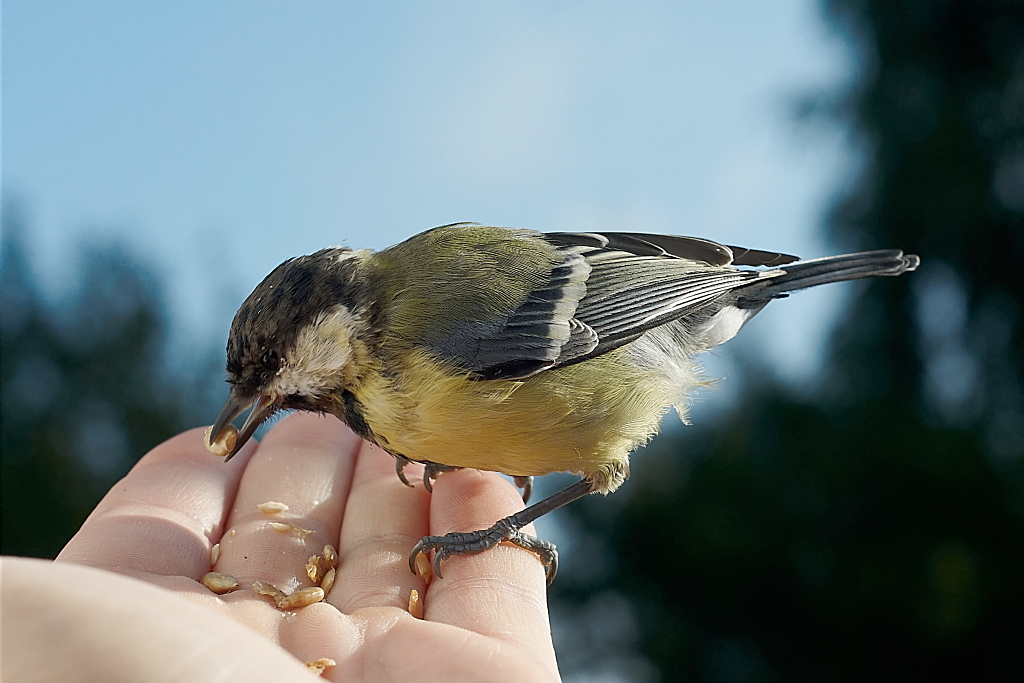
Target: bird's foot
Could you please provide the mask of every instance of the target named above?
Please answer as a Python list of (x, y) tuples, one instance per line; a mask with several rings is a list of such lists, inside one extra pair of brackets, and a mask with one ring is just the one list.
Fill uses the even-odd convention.
[(536, 554), (545, 568), (548, 585), (553, 580), (557, 570), (557, 552), (554, 544), (523, 533), (520, 530), (543, 515), (594, 491), (593, 481), (584, 478), (556, 493), (514, 514), (499, 520), (490, 528), (467, 533), (452, 532), (444, 536), (426, 536), (415, 545), (409, 557), (410, 570), (417, 575), (416, 560), (419, 554), (435, 550), (433, 565), (437, 577), (442, 578), (440, 567), (441, 561), (455, 555), (473, 554), (487, 550), (502, 542), (507, 541)]
[(522, 499), (525, 505), (528, 503), (533, 491), (533, 484), (534, 476), (514, 476), (513, 479), (516, 486), (522, 490)]
[[(423, 478), (424, 485), (428, 492), (432, 492), (432, 482), (442, 473), (456, 470), (462, 468), (431, 462), (425, 462), (425, 468)], [(515, 485), (522, 490), (522, 498), (524, 503), (528, 503), (533, 491), (533, 476), (513, 476)], [(415, 485), (405, 476), (404, 469), (414, 461), (412, 461), (400, 455), (395, 455), (396, 474), (402, 483), (411, 488)]]
[(518, 528), (527, 524), (516, 519), (517, 514), (500, 520), (490, 528), (466, 533), (454, 532), (441, 536), (425, 536), (414, 546), (409, 559), (410, 569), (416, 574), (416, 559), (419, 554), (434, 550), (433, 569), (438, 578), (443, 578), (440, 567), (442, 561), (454, 555), (467, 555), (485, 551), (505, 541), (536, 554), (545, 568), (547, 582), (549, 586), (557, 571), (558, 557), (555, 545), (549, 542), (521, 532)]
[[(438, 477), (442, 473), (459, 469), (459, 467), (449, 466), (428, 461), (423, 463), (425, 466), (423, 477), (424, 486), (430, 492), (432, 492), (432, 481)], [(411, 488), (414, 486), (405, 475), (404, 468), (414, 462), (400, 455), (395, 455), (396, 461), (395, 465), (397, 476), (403, 484)]]
[(457, 470), (462, 468), (454, 466), (450, 466), (432, 462), (426, 462), (423, 475), (423, 483), (428, 492), (432, 492), (432, 484), (435, 479), (443, 473)]

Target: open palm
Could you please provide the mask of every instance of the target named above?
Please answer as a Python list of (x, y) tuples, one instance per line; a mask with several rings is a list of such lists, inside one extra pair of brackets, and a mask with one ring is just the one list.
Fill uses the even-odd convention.
[[(558, 677), (548, 624), (544, 572), (536, 556), (504, 545), (481, 555), (453, 558), (445, 564), (445, 577), (427, 584), (408, 570), (408, 552), (421, 536), (486, 527), (523, 506), (514, 487), (494, 474), (465, 470), (441, 476), (431, 496), (420, 486), (410, 490), (397, 480), (392, 457), (357, 438), (334, 418), (300, 414), (283, 419), (259, 445), (249, 445), (228, 464), (210, 455), (202, 446), (202, 430), (187, 431), (152, 450), (111, 490), (48, 571), (60, 573), (51, 583), (69, 594), (63, 604), (80, 604), (95, 623), (62, 636), (87, 640), (79, 646), (93, 648), (113, 640), (121, 645), (109, 648), (119, 667), (157, 672), (162, 678), (276, 680), (310, 676), (302, 662), (326, 657), (337, 662), (322, 675), (337, 681), (557, 681)], [(303, 565), (329, 543), (338, 549), (337, 579), (323, 602), (285, 612), (249, 589), (256, 579), (290, 590), (312, 585)], [(211, 568), (211, 547), (218, 542), (221, 549), (213, 570), (238, 578), (240, 589), (220, 597), (198, 582)], [(421, 621), (408, 613), (410, 591), (423, 595), (425, 614)], [(267, 501), (285, 502), (289, 509), (279, 514), (262, 513), (256, 505)]]

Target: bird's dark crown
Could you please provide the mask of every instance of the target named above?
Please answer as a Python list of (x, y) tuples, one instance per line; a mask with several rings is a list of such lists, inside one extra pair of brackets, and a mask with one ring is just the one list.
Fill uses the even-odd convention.
[(243, 396), (254, 397), (267, 387), (292, 349), (302, 328), (316, 320), (318, 315), (340, 304), (354, 305), (359, 286), (355, 279), (357, 263), (351, 258), (344, 258), (353, 252), (345, 247), (333, 247), (305, 256), (289, 259), (273, 270), (255, 289), (240, 307), (233, 320), (227, 346), (227, 377), (234, 390)]

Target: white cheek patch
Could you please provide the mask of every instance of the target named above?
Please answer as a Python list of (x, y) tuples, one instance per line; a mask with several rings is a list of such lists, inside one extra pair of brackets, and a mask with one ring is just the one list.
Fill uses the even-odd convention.
[(342, 305), (320, 315), (314, 322), (301, 330), (294, 347), (288, 354), (272, 383), (272, 391), (280, 396), (292, 394), (307, 395), (315, 394), (333, 382), (344, 370), (352, 354), (351, 341), (357, 322), (356, 317), (346, 306)]

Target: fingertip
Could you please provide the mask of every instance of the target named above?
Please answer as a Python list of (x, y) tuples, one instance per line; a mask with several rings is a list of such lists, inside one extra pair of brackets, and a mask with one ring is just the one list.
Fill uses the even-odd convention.
[(210, 539), (218, 536), (249, 460), (258, 447), (255, 442), (245, 444), (236, 457), (227, 463), (207, 451), (204, 442), (205, 428), (195, 428), (172, 437), (147, 452), (120, 481), (114, 485), (61, 552), (58, 559), (124, 572), (135, 571), (198, 577), (208, 569)]
[(470, 469), (463, 469), (443, 474), (435, 482), (430, 511), (430, 534), (441, 535), (454, 531), (470, 531), (491, 526), (497, 520), (517, 512), (524, 507), (521, 496), (514, 486), (497, 473)]
[[(426, 618), (532, 647), (551, 647), (546, 598), (546, 578), (544, 568), (537, 555), (524, 549), (503, 543), (480, 553), (453, 557), (443, 560), (443, 578), (430, 582), (425, 602)], [(443, 535), (450, 532), (467, 532), (490, 528), (496, 521), (523, 509), (524, 505), (518, 490), (497, 473), (461, 470), (443, 475), (436, 482), (431, 502), (430, 534)], [(531, 524), (522, 530), (529, 535), (534, 533)]]
[(265, 435), (260, 443), (271, 444), (286, 441), (306, 440), (323, 442), (350, 450), (358, 446), (362, 440), (344, 423), (333, 415), (298, 411), (287, 415), (275, 423)]
[(258, 446), (258, 442), (251, 440), (245, 444), (234, 457), (227, 461), (222, 457), (213, 454), (205, 447), (205, 434), (208, 427), (198, 427), (183, 432), (171, 437), (153, 448), (147, 453), (133, 466), (133, 470), (157, 463), (169, 461), (182, 462), (190, 462), (205, 466), (215, 466), (224, 471), (242, 472), (246, 463)]

